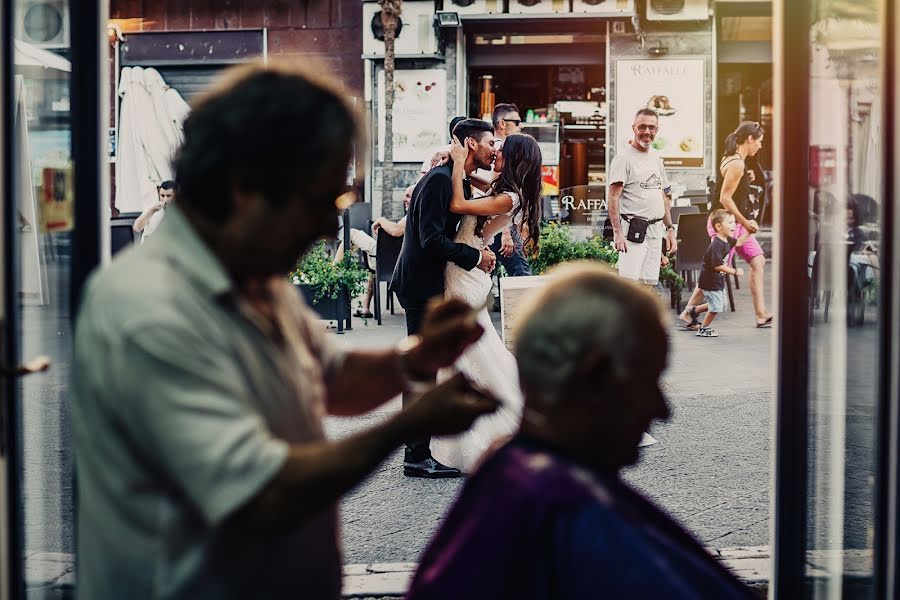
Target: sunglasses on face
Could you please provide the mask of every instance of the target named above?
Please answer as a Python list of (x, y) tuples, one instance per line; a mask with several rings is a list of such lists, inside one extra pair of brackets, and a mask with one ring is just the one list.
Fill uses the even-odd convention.
[(521, 119), (508, 119), (504, 118), (503, 121), (512, 123), (516, 126), (518, 126), (522, 123)]
[(648, 131), (651, 133), (657, 133), (659, 128), (657, 126), (649, 125), (651, 126), (645, 125), (639, 125), (636, 127), (639, 132), (643, 132)]

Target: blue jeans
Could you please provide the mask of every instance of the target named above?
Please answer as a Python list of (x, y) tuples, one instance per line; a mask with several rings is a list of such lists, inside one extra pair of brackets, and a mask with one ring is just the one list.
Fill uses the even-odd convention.
[(498, 261), (502, 265), (509, 276), (528, 276), (532, 275), (532, 271), (523, 251), (523, 245), (517, 228), (513, 227), (511, 231), (516, 250), (509, 256), (503, 256), (500, 252), (502, 232), (497, 234), (493, 242), (489, 247), (495, 254)]

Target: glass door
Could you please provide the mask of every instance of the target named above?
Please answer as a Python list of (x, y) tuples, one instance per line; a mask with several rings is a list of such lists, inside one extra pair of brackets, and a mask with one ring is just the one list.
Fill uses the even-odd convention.
[(775, 3), (777, 112), (784, 115), (777, 151), (778, 208), (775, 226), (781, 259), (778, 275), (781, 323), (778, 334), (778, 351), (773, 587), (775, 598), (886, 598), (883, 557), (896, 551), (896, 539), (887, 540), (886, 490), (897, 474), (884, 466), (897, 445), (896, 431), (890, 432), (891, 413), (896, 411), (895, 367), (896, 305), (894, 198), (890, 165), (894, 141), (887, 134), (894, 119), (891, 52), (894, 30), (886, 25), (893, 3), (883, 0), (783, 0)]
[(0, 500), (5, 502), (2, 545), (4, 598), (72, 596), (75, 566), (73, 459), (69, 421), (69, 371), (75, 298), (86, 273), (99, 261), (99, 224), (103, 170), (99, 121), (104, 105), (99, 74), (103, 43), (100, 3), (59, 0), (14, 0), (2, 4), (2, 129), (3, 185), (0, 217), (2, 224), (2, 360), (1, 365), (3, 424), (2, 464), (6, 475)]

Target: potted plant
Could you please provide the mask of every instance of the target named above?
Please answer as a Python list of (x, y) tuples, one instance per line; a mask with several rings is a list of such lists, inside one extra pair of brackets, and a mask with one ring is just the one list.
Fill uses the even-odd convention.
[[(568, 228), (552, 221), (542, 228), (540, 239), (540, 253), (531, 259), (530, 264), (535, 274), (542, 274), (551, 266), (559, 263), (584, 259), (600, 260), (614, 268), (618, 260), (618, 253), (610, 241), (596, 235), (587, 240), (579, 242), (573, 241)], [(659, 281), (670, 289), (674, 306), (676, 299), (679, 303), (684, 285), (684, 279), (674, 270), (674, 258), (670, 258), (668, 264), (660, 267)]]
[(335, 263), (327, 252), (325, 242), (321, 241), (316, 243), (310, 251), (299, 260), (294, 270), (289, 276), (290, 280), (304, 296), (307, 302), (323, 319), (337, 321), (338, 332), (342, 333), (345, 320), (349, 328), (351, 314), (351, 301), (363, 293), (369, 275), (368, 271), (352, 258), (352, 253), (345, 253), (341, 262)]

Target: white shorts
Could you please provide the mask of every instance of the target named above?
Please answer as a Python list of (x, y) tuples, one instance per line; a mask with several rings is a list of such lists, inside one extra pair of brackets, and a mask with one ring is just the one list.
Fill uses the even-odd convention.
[[(635, 243), (625, 240), (627, 251), (619, 253), (618, 262), (618, 271), (620, 276), (645, 284), (656, 285), (659, 280), (659, 275), (662, 252), (662, 238), (656, 238), (646, 237), (643, 243)], [(627, 226), (627, 222), (622, 225)]]
[(376, 241), (372, 236), (361, 230), (355, 228), (351, 228), (350, 233), (350, 239), (351, 243), (369, 255), (374, 257), (376, 254)]

